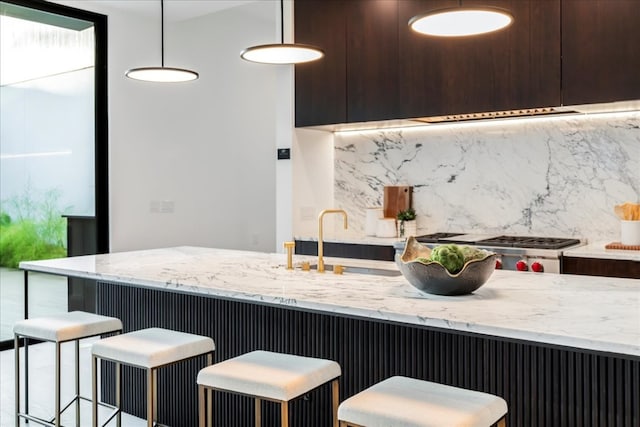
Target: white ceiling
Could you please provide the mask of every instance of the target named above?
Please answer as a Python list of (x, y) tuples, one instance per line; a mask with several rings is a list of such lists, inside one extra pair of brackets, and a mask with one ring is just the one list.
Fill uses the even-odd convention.
[[(277, 0), (164, 0), (164, 12), (165, 22), (176, 22), (190, 19), (220, 11), (226, 9), (256, 2), (273, 2)], [(91, 10), (94, 5), (96, 10), (102, 7), (118, 10), (144, 17), (153, 18), (159, 16), (160, 10), (160, 0), (83, 0), (82, 5), (90, 6), (86, 8)], [(57, 3), (72, 5), (77, 7), (78, 1), (52, 0)]]

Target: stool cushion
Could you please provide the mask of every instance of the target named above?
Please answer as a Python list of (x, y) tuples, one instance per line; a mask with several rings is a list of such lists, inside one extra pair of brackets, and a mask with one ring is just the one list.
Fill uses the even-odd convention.
[(338, 411), (339, 420), (370, 427), (392, 426), (397, 427), (463, 427), (489, 427), (507, 413), (507, 403), (501, 398), (490, 394), (404, 377), (395, 376), (387, 379), (351, 397), (340, 404)]
[(79, 339), (122, 330), (122, 323), (119, 319), (80, 311), (73, 311), (71, 312), (56, 314), (44, 317), (21, 320), (16, 323), (13, 328), (14, 334), (35, 338), (48, 341), (61, 342)]
[(254, 351), (204, 368), (198, 373), (197, 380), (198, 384), (218, 389), (264, 398), (282, 401), (288, 401), (305, 393), (341, 375), (341, 369), (338, 363), (328, 360), (264, 351)]
[(92, 345), (92, 354), (98, 357), (144, 368), (154, 368), (214, 351), (215, 347), (213, 340), (207, 337), (160, 328), (150, 328), (131, 332), (99, 340)]

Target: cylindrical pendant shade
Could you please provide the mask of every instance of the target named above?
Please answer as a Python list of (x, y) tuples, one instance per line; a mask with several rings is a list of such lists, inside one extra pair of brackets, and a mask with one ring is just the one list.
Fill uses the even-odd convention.
[(426, 14), (415, 16), (409, 22), (409, 26), (416, 32), (427, 35), (447, 37), (456, 37), (480, 34), (495, 31), (506, 27), (512, 23), (513, 19), (512, 15), (503, 9), (495, 8), (451, 8), (435, 10)]

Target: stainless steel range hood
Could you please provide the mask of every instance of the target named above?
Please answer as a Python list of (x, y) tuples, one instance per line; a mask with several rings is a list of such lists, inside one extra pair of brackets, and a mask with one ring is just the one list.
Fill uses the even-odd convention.
[(640, 111), (640, 100), (632, 100), (607, 103), (552, 107), (545, 107), (503, 111), (485, 112), (416, 118), (354, 123), (337, 124), (305, 127), (305, 129), (313, 129), (331, 132), (343, 132), (367, 130), (383, 130), (392, 128), (415, 127), (427, 127), (467, 122), (486, 122), (500, 120), (520, 120), (524, 118), (558, 116), (566, 117), (607, 113)]

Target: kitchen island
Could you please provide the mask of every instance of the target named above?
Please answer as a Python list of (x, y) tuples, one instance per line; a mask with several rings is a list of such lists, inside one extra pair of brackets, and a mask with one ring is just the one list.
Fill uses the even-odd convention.
[[(20, 263), (21, 269), (98, 280), (98, 312), (120, 317), (128, 330), (158, 326), (211, 336), (216, 342), (216, 361), (259, 348), (338, 360), (343, 369), (341, 396), (347, 397), (388, 376), (401, 374), (497, 394), (509, 402), (509, 425), (638, 425), (640, 414), (640, 286), (639, 280), (496, 271), (485, 285), (470, 296), (446, 297), (423, 294), (410, 286), (404, 278), (354, 273), (339, 275), (285, 269), (285, 255), (189, 247), (171, 248)], [(328, 406), (328, 390), (322, 391), (292, 405), (292, 418), (304, 425), (328, 424), (322, 409)], [(250, 425), (251, 406), (244, 398), (220, 396), (217, 406), (218, 425)], [(329, 263), (398, 270), (392, 262), (325, 259)], [(135, 378), (123, 396), (130, 413), (144, 410), (134, 395), (143, 378)], [(189, 366), (178, 376), (185, 375), (182, 396), (190, 396), (197, 367)], [(193, 420), (195, 403), (185, 398), (184, 413), (174, 414), (168, 408), (166, 416)], [(296, 263), (307, 260), (315, 262), (315, 257), (295, 256)], [(266, 408), (266, 417), (277, 416)]]

